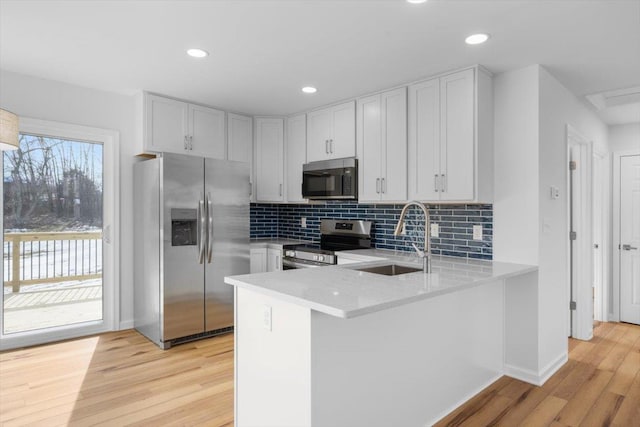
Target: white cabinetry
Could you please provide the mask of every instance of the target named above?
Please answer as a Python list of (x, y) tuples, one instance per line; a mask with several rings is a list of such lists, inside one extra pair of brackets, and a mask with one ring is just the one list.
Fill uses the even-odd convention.
[(492, 84), (490, 75), (479, 67), (475, 67), (409, 86), (408, 151), (408, 182), (409, 198), (427, 201), (462, 201), (491, 202), (493, 190), (493, 122)]
[(251, 117), (228, 113), (227, 116), (227, 154), (229, 160), (245, 162), (249, 163), (250, 167), (251, 200), (255, 202), (255, 187), (253, 165), (253, 125)]
[(250, 274), (256, 273), (267, 272), (267, 248), (251, 248), (250, 251)]
[(282, 252), (280, 249), (268, 248), (267, 251), (267, 271), (269, 272), (276, 271), (280, 271), (282, 268)]
[(364, 202), (394, 201), (403, 202), (407, 200), (407, 104), (406, 87), (359, 99), (357, 107), (357, 146), (359, 182), (359, 201)]
[(302, 196), (302, 167), (306, 160), (306, 115), (303, 114), (287, 119), (286, 154), (286, 200), (289, 202), (304, 202), (305, 200)]
[(144, 150), (151, 152), (170, 152), (196, 155), (222, 159), (226, 159), (225, 126), (225, 112), (211, 108), (192, 104), (155, 95), (144, 93)]
[(257, 201), (262, 202), (284, 202), (284, 120), (277, 118), (256, 118), (255, 122), (256, 132), (256, 185)]
[(345, 103), (320, 110), (312, 111), (307, 114), (307, 162), (338, 158), (351, 157), (355, 156), (355, 101)]

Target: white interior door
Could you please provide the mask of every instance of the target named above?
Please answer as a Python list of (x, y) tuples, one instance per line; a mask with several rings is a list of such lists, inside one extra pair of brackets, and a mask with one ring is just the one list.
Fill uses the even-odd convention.
[(620, 161), (620, 256), (620, 320), (626, 322), (640, 324), (640, 154), (630, 156), (621, 156)]

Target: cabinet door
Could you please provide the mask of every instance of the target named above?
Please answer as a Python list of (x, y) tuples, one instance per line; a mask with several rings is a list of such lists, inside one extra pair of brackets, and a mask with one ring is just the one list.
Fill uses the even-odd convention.
[(259, 273), (267, 271), (267, 249), (265, 248), (250, 249), (250, 273)]
[(329, 140), (331, 139), (332, 123), (332, 113), (331, 109), (326, 109), (311, 112), (307, 114), (307, 162), (326, 160), (329, 156)]
[(381, 182), (381, 199), (385, 201), (407, 201), (407, 96), (406, 87), (381, 94), (381, 133), (382, 137)]
[(190, 151), (194, 154), (212, 158), (222, 159), (226, 159), (225, 119), (225, 112), (206, 107), (189, 104), (189, 121)]
[(355, 156), (356, 148), (355, 121), (355, 102), (351, 101), (332, 108), (332, 133), (329, 146), (330, 158), (338, 158), (351, 157)]
[(283, 165), (284, 153), (284, 123), (283, 119), (258, 118), (256, 121), (256, 172), (257, 200), (267, 202), (279, 202), (284, 201), (283, 174), (284, 169)]
[(249, 163), (250, 167), (250, 180), (252, 201), (255, 200), (255, 192), (253, 164), (253, 141), (252, 118), (250, 117), (229, 113), (227, 115), (227, 154), (229, 160), (245, 162)]
[(277, 249), (267, 248), (267, 271), (269, 272), (276, 271), (280, 271), (282, 268), (282, 261), (281, 250)]
[(409, 86), (408, 93), (408, 169), (408, 183), (409, 199), (427, 201), (440, 199), (439, 185), (440, 163), (440, 83), (438, 78)]
[(287, 119), (286, 158), (286, 200), (289, 202), (304, 202), (305, 200), (302, 196), (302, 167), (306, 160), (306, 116), (303, 114)]
[(178, 101), (150, 94), (145, 94), (145, 149), (154, 152), (163, 152), (186, 153), (188, 149), (186, 138), (188, 134), (188, 104)]
[(381, 171), (382, 153), (381, 98), (380, 94), (360, 99), (357, 101), (357, 130), (358, 182), (358, 200), (361, 202), (375, 202), (380, 200), (381, 192), (381, 182), (382, 178)]
[(441, 147), (440, 160), (442, 179), (442, 187), (441, 200), (474, 200), (474, 194), (474, 102), (474, 70), (470, 69), (440, 78), (441, 112)]

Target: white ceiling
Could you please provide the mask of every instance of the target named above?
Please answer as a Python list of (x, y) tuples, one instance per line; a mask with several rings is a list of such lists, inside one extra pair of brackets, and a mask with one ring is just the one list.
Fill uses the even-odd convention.
[[(401, 0), (350, 0), (112, 1), (0, 0), (0, 69), (127, 94), (143, 89), (248, 114), (289, 114), (479, 62), (496, 73), (540, 62), (577, 96), (640, 85), (640, 0), (504, 0), (482, 1), (433, 0), (417, 6)], [(487, 44), (467, 47), (462, 40), (473, 32), (489, 32), (492, 36)], [(199, 61), (184, 55), (188, 47), (201, 47), (212, 54)], [(302, 85), (317, 85), (319, 93), (309, 96), (299, 92)]]

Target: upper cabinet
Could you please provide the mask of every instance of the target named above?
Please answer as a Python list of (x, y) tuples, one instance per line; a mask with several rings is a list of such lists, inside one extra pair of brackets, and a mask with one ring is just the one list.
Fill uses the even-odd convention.
[(259, 202), (282, 202), (285, 200), (284, 195), (284, 120), (279, 118), (255, 118), (256, 140), (256, 200)]
[(409, 86), (408, 107), (408, 185), (409, 199), (428, 201), (484, 202), (492, 202), (493, 184), (493, 117), (492, 84), (490, 75), (479, 67), (465, 70), (422, 82)]
[(245, 162), (249, 163), (250, 167), (251, 200), (255, 202), (255, 183), (253, 167), (253, 121), (251, 117), (228, 113), (227, 116), (227, 155), (229, 160)]
[(352, 101), (320, 110), (312, 111), (307, 114), (307, 162), (355, 156), (356, 145), (355, 140), (355, 102)]
[(359, 99), (357, 103), (357, 153), (359, 161), (358, 175), (359, 201), (364, 202), (404, 202), (407, 198), (407, 91), (405, 87), (395, 90)]
[(197, 155), (221, 159), (226, 159), (225, 122), (225, 112), (211, 108), (192, 104), (155, 95), (144, 93), (144, 126), (143, 147), (146, 152), (167, 152)]
[(306, 115), (302, 114), (286, 119), (286, 145), (285, 156), (286, 160), (285, 164), (286, 180), (286, 200), (289, 202), (304, 202), (307, 200), (302, 197), (302, 169), (306, 159)]

